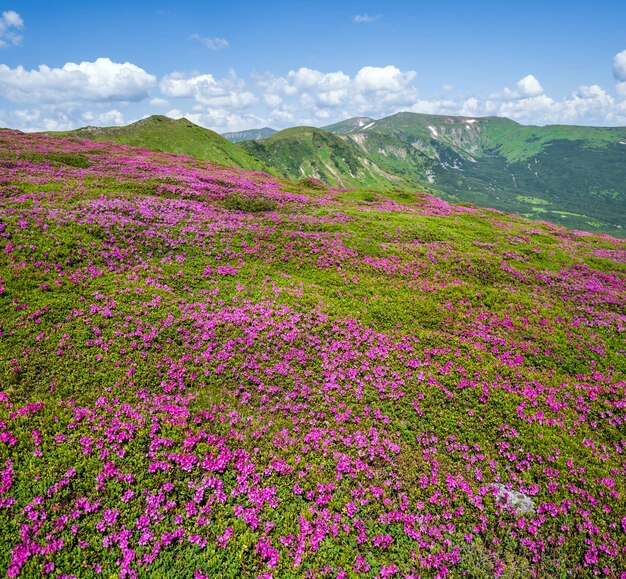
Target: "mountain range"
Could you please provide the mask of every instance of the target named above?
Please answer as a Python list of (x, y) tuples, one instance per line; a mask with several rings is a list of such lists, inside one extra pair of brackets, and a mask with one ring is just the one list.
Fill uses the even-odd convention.
[(520, 214), (529, 218), (556, 222), (574, 228), (626, 236), (626, 128), (610, 128), (557, 125), (539, 127), (522, 125), (507, 118), (443, 116), (403, 112), (380, 119), (356, 117), (321, 128), (295, 127), (279, 131), (268, 128), (219, 135), (183, 119), (173, 120), (161, 116), (151, 117), (125, 127), (99, 128), (88, 127), (62, 134), (97, 140), (107, 140), (170, 152), (188, 154), (203, 160), (246, 169), (259, 170), (290, 178), (313, 177), (332, 187), (367, 189), (372, 191), (421, 190), (454, 202), (465, 202)]
[(277, 132), (277, 130), (267, 127), (264, 128), (247, 130), (235, 132), (224, 133), (221, 135), (233, 143), (236, 143), (248, 140), (258, 140), (270, 137), (273, 134)]

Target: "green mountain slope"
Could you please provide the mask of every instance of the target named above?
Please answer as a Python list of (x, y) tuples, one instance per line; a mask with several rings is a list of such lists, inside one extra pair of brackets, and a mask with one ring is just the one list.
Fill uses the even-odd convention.
[(574, 228), (603, 231), (622, 236), (626, 222), (626, 128), (609, 128), (566, 126), (524, 126), (508, 119), (494, 117), (476, 118), (400, 113), (362, 125), (360, 118), (350, 119), (324, 128), (359, 147), (362, 153), (383, 170), (401, 177), (415, 186), (452, 200), (469, 202), (519, 213), (528, 217), (558, 222)]
[(87, 127), (65, 132), (48, 132), (49, 135), (86, 138), (90, 140), (111, 142), (147, 148), (156, 151), (188, 155), (204, 161), (240, 168), (275, 173), (269, 167), (217, 133), (199, 126), (186, 119), (172, 119), (158, 114), (122, 127)]
[(259, 129), (253, 129), (241, 131), (223, 133), (222, 136), (231, 142), (236, 143), (248, 140), (258, 140), (267, 138), (277, 132), (276, 130), (269, 127), (264, 127)]
[(346, 141), (334, 134), (312, 127), (296, 127), (281, 131), (262, 141), (246, 141), (238, 144), (246, 151), (277, 170), (282, 175), (295, 179), (306, 177), (313, 177), (322, 181), (328, 185), (339, 187), (373, 188), (379, 190), (388, 190), (408, 187), (408, 183), (401, 176), (385, 171), (364, 154), (353, 141)]
[(330, 190), (309, 180), (290, 182), (195, 160), (117, 145), (0, 130), (0, 576), (15, 578), (252, 578), (381, 577), (619, 579), (626, 568), (625, 384), (626, 240), (574, 231), (491, 210), (453, 204), (427, 194)]
[(258, 139), (232, 143), (226, 138), (183, 119), (173, 120), (163, 116), (153, 116), (124, 127), (87, 127), (73, 131), (52, 134), (134, 145), (160, 151), (190, 155), (205, 161), (293, 178), (314, 177), (331, 186), (368, 189), (378, 191), (419, 189), (449, 200), (473, 203), (523, 215), (535, 219), (553, 221), (574, 228), (626, 236), (626, 129), (554, 125), (545, 127), (525, 126), (506, 118), (490, 117), (479, 118), (417, 114), (404, 112), (377, 120), (366, 117), (355, 117), (323, 128), (297, 127), (277, 132), (267, 128), (228, 134), (232, 140), (253, 136)]

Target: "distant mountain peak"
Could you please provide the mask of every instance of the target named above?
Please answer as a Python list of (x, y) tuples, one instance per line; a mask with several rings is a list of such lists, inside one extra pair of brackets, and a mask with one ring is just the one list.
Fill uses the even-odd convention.
[(223, 133), (222, 136), (234, 143), (250, 140), (261, 140), (269, 137), (278, 131), (269, 127), (263, 127), (263, 128), (243, 130), (244, 131), (239, 131)]
[(368, 117), (355, 117), (351, 119), (350, 119), (354, 124), (360, 126), (364, 126), (371, 123), (375, 121), (375, 119)]
[(373, 125), (376, 121), (374, 118), (360, 116), (358, 117), (353, 117), (340, 122), (322, 128), (327, 131), (339, 134), (348, 134), (353, 132), (357, 132), (361, 130), (366, 130)]

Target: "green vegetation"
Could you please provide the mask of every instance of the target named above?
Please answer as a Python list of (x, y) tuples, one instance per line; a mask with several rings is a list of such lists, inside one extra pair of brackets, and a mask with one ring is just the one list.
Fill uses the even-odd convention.
[(158, 114), (123, 127), (87, 127), (71, 131), (51, 132), (46, 134), (67, 137), (77, 137), (95, 141), (112, 142), (151, 149), (152, 151), (189, 155), (201, 160), (223, 165), (275, 174), (272, 168), (248, 154), (219, 134), (199, 126), (186, 119), (172, 119)]
[(268, 128), (226, 134), (236, 144), (185, 119), (172, 120), (162, 116), (154, 116), (125, 127), (96, 128), (90, 127), (56, 134), (144, 147), (157, 151), (190, 155), (205, 161), (297, 179), (310, 177), (332, 187), (366, 189), (371, 191), (420, 190), (454, 202), (467, 202), (539, 219), (549, 218), (571, 228), (603, 232), (622, 237), (626, 235), (626, 128), (607, 128), (554, 125), (545, 127), (525, 126), (505, 118), (491, 117), (478, 118), (399, 113), (379, 120), (359, 116), (319, 129), (311, 127), (296, 127), (277, 132)]
[(268, 138), (261, 141), (246, 141), (239, 144), (244, 150), (278, 170), (283, 176), (295, 179), (306, 177), (312, 177), (320, 180), (327, 185), (338, 187), (358, 187), (382, 190), (409, 186), (404, 179), (382, 170), (352, 142), (343, 140), (337, 135), (312, 127), (295, 127), (275, 133)]
[[(626, 240), (580, 232), (466, 204), (456, 205), (417, 191), (331, 190), (312, 176), (292, 181), (120, 145), (0, 131), (0, 480), (0, 574), (11, 578), (144, 579), (383, 577), (465, 578), (618, 578), (626, 567), (626, 341)], [(535, 203), (542, 197), (524, 196), (518, 203)]]
[(604, 128), (554, 125), (544, 127), (524, 126), (508, 119), (495, 117), (477, 118), (399, 113), (377, 121), (355, 118), (325, 128), (358, 145), (362, 153), (390, 174), (398, 175), (413, 186), (453, 201), (467, 201), (480, 205), (541, 219), (541, 205), (553, 205), (555, 221), (573, 228), (602, 231), (621, 236), (626, 235), (623, 226), (626, 218), (626, 128)]

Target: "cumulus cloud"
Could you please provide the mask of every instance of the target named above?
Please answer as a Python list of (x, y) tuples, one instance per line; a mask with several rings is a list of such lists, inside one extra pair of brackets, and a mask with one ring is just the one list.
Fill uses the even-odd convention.
[(342, 72), (323, 73), (319, 71), (303, 67), (295, 71), (290, 71), (285, 84), (278, 81), (286, 95), (300, 94), (300, 102), (306, 106), (313, 106), (316, 101), (322, 106), (328, 106), (333, 107), (341, 105), (348, 95), (351, 79)]
[(264, 101), (269, 106), (277, 106), (281, 101), (280, 97), (262, 99), (262, 95), (256, 94), (247, 88), (247, 84), (232, 71), (224, 78), (216, 78), (211, 74), (188, 74), (177, 72), (165, 76), (159, 84), (162, 94), (173, 100), (179, 99), (180, 104), (191, 100), (186, 109), (184, 103), (166, 113), (173, 118), (185, 117), (197, 124), (223, 132), (248, 128), (266, 120), (248, 112), (247, 109)]
[(12, 112), (16, 118), (23, 122), (32, 123), (38, 120), (41, 116), (41, 111), (34, 109), (19, 109)]
[(21, 43), (22, 37), (20, 33), (24, 26), (23, 20), (19, 14), (12, 10), (4, 11), (0, 16), (0, 48), (4, 48), (13, 45), (18, 45)]
[(218, 132), (225, 132), (243, 130), (253, 127), (263, 126), (267, 122), (267, 118), (262, 117), (243, 111), (235, 111), (224, 109), (208, 109), (200, 111), (192, 111), (184, 112), (178, 109), (175, 109), (165, 114), (172, 118), (180, 118), (184, 117), (194, 123), (204, 127), (210, 128)]
[(495, 93), (491, 95), (491, 98), (498, 99), (503, 99), (507, 100), (512, 99), (522, 99), (532, 97), (536, 97), (544, 93), (543, 87), (534, 75), (529, 74), (517, 81), (515, 90), (508, 87), (505, 87), (501, 93)]
[(61, 110), (49, 105), (45, 105), (27, 109), (17, 109), (5, 112), (5, 116), (9, 126), (28, 132), (37, 131), (47, 131), (68, 130), (87, 125), (106, 126), (126, 124), (126, 120), (122, 112), (116, 109), (107, 110), (106, 104), (97, 104), (95, 109), (84, 110), (75, 107), (65, 110)]
[(624, 50), (619, 53), (615, 55), (613, 62), (613, 70), (616, 80), (623, 82), (626, 82), (626, 50)]
[(281, 75), (253, 73), (248, 83), (232, 71), (222, 79), (208, 72), (194, 73), (173, 72), (161, 78), (158, 84), (155, 77), (133, 63), (114, 63), (106, 57), (92, 62), (68, 63), (59, 69), (42, 65), (34, 71), (0, 65), (0, 97), (19, 103), (34, 103), (31, 110), (21, 104), (0, 112), (3, 124), (24, 130), (59, 130), (90, 124), (101, 125), (124, 124), (122, 110), (138, 119), (153, 107), (170, 109), (167, 115), (178, 118), (184, 116), (199, 124), (221, 132), (261, 126), (280, 128), (301, 124), (323, 125), (354, 116), (368, 116), (379, 118), (401, 111), (435, 114), (474, 116), (505, 116), (523, 123), (534, 124), (564, 123), (610, 125), (626, 125), (626, 86), (626, 50), (614, 56), (613, 69), (617, 83), (616, 92), (609, 92), (597, 84), (582, 85), (567, 96), (557, 98), (547, 93), (536, 75), (528, 74), (499, 91), (486, 95), (453, 96), (451, 85), (443, 85), (443, 93), (432, 99), (418, 93), (416, 72), (393, 66), (365, 66), (351, 73), (301, 67)]
[(620, 124), (626, 121), (623, 108), (608, 92), (598, 85), (582, 85), (569, 95), (561, 99), (557, 99), (545, 94), (539, 82), (535, 77), (529, 75), (518, 81), (516, 92), (506, 89), (501, 93), (497, 93), (485, 99), (470, 97), (458, 105), (459, 114), (467, 116), (484, 116), (491, 115), (507, 117), (520, 122), (534, 124), (569, 123), (602, 124)]
[(410, 106), (405, 109), (406, 111), (427, 114), (459, 114), (458, 102), (448, 99), (438, 98), (436, 99), (419, 99)]
[(189, 115), (189, 119), (196, 124), (204, 124), (207, 126), (214, 126), (222, 131), (242, 129), (244, 127), (256, 126), (261, 122), (259, 118), (254, 115), (248, 115), (229, 112), (225, 114), (221, 111), (208, 111), (203, 113), (193, 113)]
[(179, 109), (170, 109), (166, 114), (167, 117), (174, 119), (179, 119), (184, 117), (185, 116), (183, 112)]
[(353, 21), (357, 23), (370, 23), (375, 21), (381, 18), (381, 15), (375, 15), (362, 14), (358, 15), (354, 15), (353, 17)]
[(308, 121), (332, 119), (342, 116), (352, 116), (360, 114), (381, 115), (396, 111), (415, 102), (418, 94), (413, 82), (416, 76), (415, 71), (403, 71), (392, 65), (382, 67), (368, 66), (361, 68), (353, 77), (341, 71), (325, 72), (305, 67), (290, 71), (286, 76), (278, 76), (268, 75), (255, 78), (257, 90), (263, 94), (264, 102), (273, 107), (272, 116), (288, 118), (295, 116)]
[(613, 62), (613, 70), (614, 76), (617, 82), (616, 88), (617, 92), (621, 96), (626, 97), (626, 50), (624, 50), (619, 53), (615, 55)]
[(360, 69), (355, 78), (355, 84), (358, 89), (364, 92), (393, 92), (397, 93), (406, 90), (414, 79), (416, 75), (415, 71), (402, 72), (395, 66), (390, 65), (383, 67), (379, 67), (367, 66)]
[(224, 38), (214, 37), (215, 38), (204, 37), (197, 34), (190, 35), (190, 40), (195, 40), (200, 42), (207, 48), (211, 50), (217, 51), (226, 48), (230, 46), (228, 41)]
[(544, 90), (540, 83), (533, 75), (529, 74), (518, 81), (516, 85), (518, 89), (520, 95), (524, 97), (535, 97), (543, 94)]
[(105, 112), (95, 113), (91, 111), (87, 111), (82, 114), (81, 117), (83, 121), (91, 125), (101, 126), (104, 125), (112, 125), (121, 126), (125, 124), (125, 119), (123, 113), (118, 110), (114, 109)]
[(176, 98), (191, 98), (199, 105), (206, 107), (239, 109), (246, 108), (259, 102), (257, 96), (246, 88), (245, 82), (237, 77), (232, 70), (225, 79), (217, 79), (211, 74), (189, 75), (178, 72), (165, 76), (160, 83), (160, 89), (165, 96)]
[(82, 101), (139, 101), (148, 97), (148, 91), (156, 82), (156, 78), (141, 68), (128, 62), (116, 63), (107, 58), (98, 58), (95, 62), (67, 63), (61, 68), (52, 68), (41, 64), (38, 69), (28, 70), (21, 66), (14, 68), (0, 64), (0, 96), (16, 102), (65, 103), (74, 103)]

